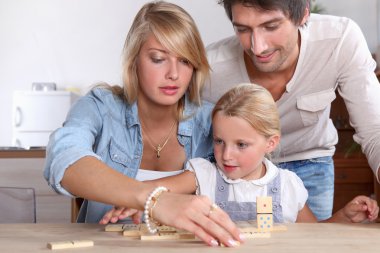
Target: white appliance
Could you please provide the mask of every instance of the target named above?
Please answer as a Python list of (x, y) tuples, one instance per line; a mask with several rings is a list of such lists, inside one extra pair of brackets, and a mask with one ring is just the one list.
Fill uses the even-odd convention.
[(43, 147), (47, 145), (51, 133), (62, 125), (71, 106), (78, 98), (79, 96), (71, 92), (65, 91), (15, 91), (13, 95), (13, 134), (12, 138), (13, 146), (26, 148), (37, 147)]

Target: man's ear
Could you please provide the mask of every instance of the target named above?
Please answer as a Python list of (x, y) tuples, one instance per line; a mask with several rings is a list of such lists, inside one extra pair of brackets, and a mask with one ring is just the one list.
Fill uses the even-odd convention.
[(269, 136), (267, 143), (267, 148), (266, 153), (270, 153), (274, 151), (279, 143), (280, 139), (280, 136), (278, 135), (274, 135), (270, 137)]
[(300, 26), (301, 26), (305, 25), (310, 15), (310, 6), (306, 7), (304, 11), (304, 15), (301, 21)]

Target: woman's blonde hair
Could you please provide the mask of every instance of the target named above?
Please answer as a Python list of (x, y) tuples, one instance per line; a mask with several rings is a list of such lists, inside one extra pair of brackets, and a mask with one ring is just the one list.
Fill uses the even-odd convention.
[[(123, 53), (123, 88), (114, 87), (113, 92), (123, 96), (127, 103), (131, 104), (136, 101), (138, 92), (139, 79), (138, 81), (136, 62), (139, 53), (142, 46), (147, 39), (149, 35), (153, 34), (160, 44), (171, 52), (189, 61), (194, 68), (193, 75), (188, 89), (189, 95), (189, 100), (197, 105), (201, 105), (201, 92), (205, 81), (209, 76), (210, 67), (206, 57), (205, 49), (199, 32), (194, 21), (188, 13), (182, 8), (174, 4), (161, 1), (154, 1), (144, 5), (137, 14), (130, 29), (125, 42)], [(183, 110), (183, 98), (179, 104), (179, 110)]]
[(260, 134), (268, 138), (275, 135), (280, 136), (280, 123), (279, 116), (276, 104), (271, 94), (263, 87), (255, 84), (247, 83), (243, 83), (231, 89), (220, 98), (213, 109), (212, 116), (213, 119), (216, 113), (221, 112), (225, 115), (233, 117), (238, 117), (245, 120)]

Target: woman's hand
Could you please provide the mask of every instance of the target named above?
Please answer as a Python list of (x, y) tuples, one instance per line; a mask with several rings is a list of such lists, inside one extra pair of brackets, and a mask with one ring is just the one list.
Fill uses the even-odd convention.
[(221, 243), (226, 246), (232, 247), (237, 246), (243, 241), (243, 237), (236, 226), (225, 212), (214, 204), (205, 196), (186, 195), (164, 192), (166, 193), (162, 193), (153, 211), (154, 215), (154, 219), (163, 224), (178, 228), (179, 229), (184, 229), (195, 234), (199, 238), (211, 246), (217, 246)]
[(345, 206), (342, 210), (342, 211), (346, 218), (352, 222), (362, 222), (366, 220), (373, 221), (378, 218), (379, 211), (379, 207), (377, 203), (377, 201), (365, 196), (357, 196)]
[(142, 215), (142, 211), (137, 210), (135, 209), (124, 207), (113, 207), (112, 209), (107, 212), (99, 222), (99, 224), (103, 224), (104, 225), (110, 223), (116, 223), (120, 220), (124, 219), (131, 216), (133, 221), (135, 224), (139, 224), (141, 220)]

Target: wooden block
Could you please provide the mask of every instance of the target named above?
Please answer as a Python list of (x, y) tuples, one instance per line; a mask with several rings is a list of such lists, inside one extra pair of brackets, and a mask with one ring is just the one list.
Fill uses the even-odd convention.
[(123, 229), (123, 236), (130, 237), (139, 237), (141, 233), (140, 232), (140, 225), (134, 224), (124, 224)]
[(94, 246), (94, 242), (90, 240), (76, 240), (72, 241), (68, 241), (54, 242), (49, 242), (47, 245), (48, 248), (53, 250), (60, 249), (80, 248), (85, 247), (89, 247)]
[(271, 236), (272, 235), (268, 232), (246, 232), (242, 234), (244, 235), (246, 239), (263, 238), (270, 238)]
[(176, 228), (168, 226), (162, 225), (164, 226), (160, 226), (157, 228), (159, 233), (175, 233), (177, 232)]
[(140, 237), (140, 239), (145, 241), (156, 240), (176, 240), (180, 239), (180, 235), (177, 233), (159, 233), (155, 234), (142, 234)]
[(140, 234), (150, 234), (150, 233), (146, 225), (147, 224), (140, 224), (139, 228), (140, 232)]
[(195, 239), (195, 237), (196, 239), (195, 234), (188, 232), (178, 232), (179, 238), (180, 239), (188, 240), (193, 239)]
[(72, 248), (73, 246), (72, 242), (70, 241), (62, 241), (60, 242), (50, 242), (47, 244), (47, 248), (52, 249), (50, 250), (63, 249)]
[(94, 242), (91, 240), (73, 240), (72, 243), (74, 244), (74, 248), (86, 247), (90, 247), (94, 246)]
[(123, 230), (123, 228), (124, 224), (109, 224), (105, 226), (105, 231), (108, 232), (122, 232)]
[(265, 232), (272, 231), (273, 227), (273, 215), (271, 214), (257, 214), (257, 227), (259, 232)]
[(270, 196), (258, 196), (256, 199), (257, 210), (257, 214), (272, 214), (273, 212), (272, 201), (272, 197)]

